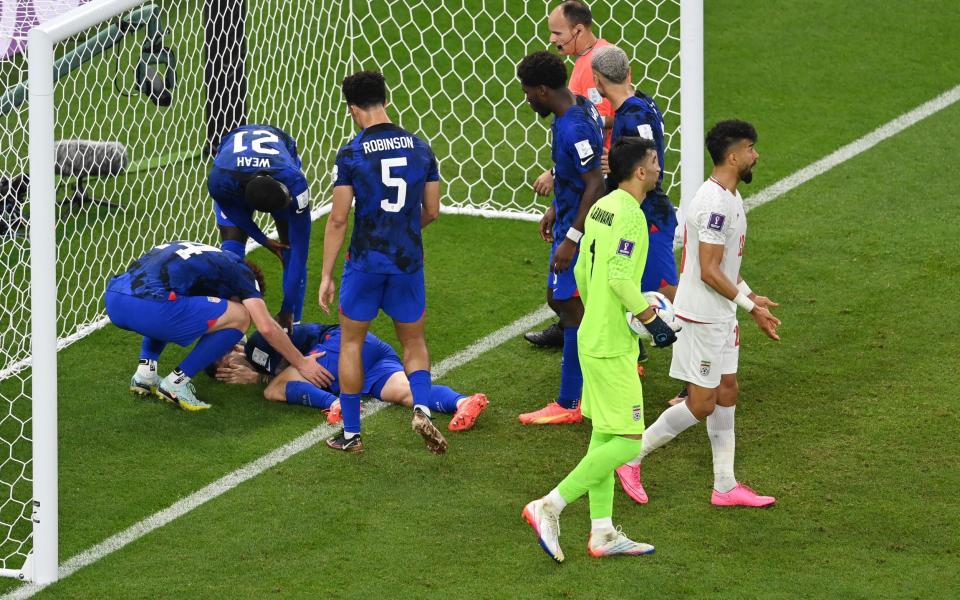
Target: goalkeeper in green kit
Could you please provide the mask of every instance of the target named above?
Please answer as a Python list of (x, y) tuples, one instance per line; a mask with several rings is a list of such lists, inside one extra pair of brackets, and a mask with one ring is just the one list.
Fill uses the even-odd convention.
[(655, 145), (651, 140), (629, 137), (616, 141), (609, 154), (610, 176), (619, 188), (597, 201), (588, 214), (575, 269), (575, 278), (585, 309), (578, 335), (578, 351), (584, 378), (581, 412), (592, 421), (592, 434), (588, 452), (572, 472), (547, 495), (526, 505), (522, 515), (537, 533), (541, 547), (558, 563), (565, 559), (559, 544), (559, 518), (564, 506), (588, 493), (592, 526), (588, 546), (589, 553), (595, 557), (650, 554), (654, 546), (633, 541), (612, 525), (615, 469), (638, 454), (641, 449), (644, 426), (642, 391), (636, 372), (638, 350), (637, 337), (624, 315), (629, 310), (648, 332), (657, 347), (670, 346), (676, 339), (674, 330), (657, 316), (639, 291), (648, 248), (648, 227), (640, 205), (647, 193), (657, 185), (660, 169)]

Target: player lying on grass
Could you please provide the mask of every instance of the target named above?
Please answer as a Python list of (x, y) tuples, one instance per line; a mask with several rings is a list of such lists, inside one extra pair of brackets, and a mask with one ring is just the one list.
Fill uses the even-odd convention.
[[(216, 363), (215, 378), (226, 383), (239, 384), (265, 383), (264, 398), (270, 401), (309, 406), (328, 411), (327, 421), (332, 424), (341, 421), (339, 394), (338, 362), (340, 351), (340, 326), (315, 323), (294, 325), (292, 341), (303, 354), (316, 355), (316, 360), (332, 374), (332, 380), (327, 386), (319, 387), (307, 382), (295, 368), (289, 366), (259, 332), (250, 337), (241, 350), (236, 349)], [(362, 392), (385, 402), (413, 407), (413, 399), (410, 384), (399, 356), (390, 346), (372, 334), (367, 333), (361, 355), (365, 374)], [(489, 404), (485, 394), (463, 395), (446, 386), (433, 384), (430, 389), (429, 406), (434, 412), (454, 414), (448, 426), (451, 431), (470, 430), (479, 416)]]
[[(224, 137), (217, 151), (208, 180), (208, 191), (213, 199), (216, 222), (221, 235), (221, 247), (243, 258), (245, 254), (245, 244), (249, 236), (278, 256), (283, 264), (283, 300), (277, 319), (287, 332), (295, 321), (300, 321), (304, 301), (311, 223), (308, 183), (301, 169), (301, 162), (294, 139), (281, 129), (269, 125), (253, 124), (237, 127)], [(280, 242), (269, 239), (253, 220), (256, 212), (270, 212), (276, 226)]]
[[(229, 350), (240, 340), (252, 321), (265, 340), (294, 367), (303, 379), (317, 385), (329, 385), (332, 375), (314, 359), (306, 357), (295, 347), (276, 321), (271, 317), (262, 298), (263, 276), (255, 265), (221, 249), (199, 243), (176, 241), (158, 246), (133, 262), (127, 271), (110, 279), (105, 295), (106, 312), (116, 327), (143, 334), (139, 365), (131, 380), (130, 391), (142, 395), (154, 394), (189, 411), (203, 410), (211, 407), (196, 397), (192, 377)], [(186, 347), (195, 341), (196, 345), (178, 366), (162, 381), (157, 373), (157, 362), (168, 341)]]

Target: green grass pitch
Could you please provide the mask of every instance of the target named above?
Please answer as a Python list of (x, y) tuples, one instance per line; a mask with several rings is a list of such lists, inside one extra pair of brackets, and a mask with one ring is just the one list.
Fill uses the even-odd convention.
[[(548, 491), (577, 463), (587, 446), (590, 425), (544, 429), (522, 429), (515, 416), (555, 397), (560, 356), (514, 339), (448, 374), (441, 382), (465, 392), (485, 391), (492, 403), (473, 431), (449, 435), (450, 450), (444, 458), (427, 454), (403, 410), (390, 408), (364, 421), (365, 454), (344, 457), (317, 445), (44, 591), (39, 598), (306, 598), (313, 597), (572, 598), (713, 597), (752, 598), (941, 598), (956, 595), (960, 531), (959, 470), (960, 407), (951, 388), (960, 376), (957, 229), (960, 213), (951, 169), (960, 151), (960, 105), (953, 105), (752, 213), (743, 274), (755, 289), (781, 302), (782, 341), (776, 345), (743, 320), (737, 473), (746, 483), (779, 499), (769, 510), (723, 510), (710, 507), (710, 447), (702, 425), (689, 430), (649, 458), (643, 467), (651, 504), (636, 507), (618, 488), (613, 518), (628, 534), (658, 547), (653, 557), (598, 561), (585, 553), (589, 521), (587, 502), (574, 503), (563, 515), (564, 565), (552, 564), (519, 514), (525, 502)], [(706, 121), (739, 116), (753, 121), (759, 132), (760, 162), (746, 197), (960, 83), (956, 7), (946, 0), (761, 2), (705, 1)], [(107, 327), (59, 354), (61, 562), (318, 425), (319, 411), (263, 402), (255, 390), (197, 379), (198, 394), (215, 404), (211, 411), (192, 415), (125, 393), (140, 345), (136, 335)], [(445, 216), (427, 230), (428, 340), (435, 362), (541, 306), (547, 250), (532, 223)], [(678, 386), (666, 376), (669, 355), (652, 351), (644, 386), (646, 421), (652, 424)], [(323, 319), (315, 303), (323, 226), (316, 222), (306, 319)], [(277, 261), (257, 250), (272, 282), (279, 281)], [(536, 122), (517, 89), (508, 88), (523, 115)], [(160, 368), (173, 366), (183, 352), (170, 347)], [(201, 178), (206, 165), (198, 159), (181, 167)], [(389, 324), (381, 318), (374, 330), (392, 342)], [(0, 580), (0, 593), (18, 584)], [(275, 284), (267, 301), (280, 300)]]

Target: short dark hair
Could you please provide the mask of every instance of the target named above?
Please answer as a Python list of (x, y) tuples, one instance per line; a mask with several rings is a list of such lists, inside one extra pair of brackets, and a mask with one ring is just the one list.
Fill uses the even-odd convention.
[(385, 104), (387, 93), (385, 79), (381, 72), (364, 70), (353, 74), (344, 78), (342, 85), (342, 92), (348, 104), (364, 109), (368, 109), (374, 106)]
[(543, 85), (552, 89), (560, 89), (566, 87), (567, 74), (565, 65), (560, 57), (552, 53), (544, 51), (538, 51), (523, 58), (517, 68), (517, 75), (523, 86), (532, 87)]
[(281, 182), (275, 179), (269, 173), (258, 173), (247, 181), (244, 187), (244, 196), (249, 206), (259, 211), (270, 212), (284, 209), (291, 203), (292, 197), (287, 187)]
[(567, 0), (560, 5), (561, 12), (571, 26), (581, 24), (588, 28), (592, 28), (592, 14), (590, 8), (583, 2), (579, 0)]
[(656, 153), (656, 146), (653, 140), (635, 136), (622, 136), (612, 145), (609, 156), (610, 178), (613, 185), (617, 186), (623, 181), (627, 180), (640, 163), (646, 158), (648, 152), (652, 151)]
[(243, 262), (250, 269), (253, 274), (261, 295), (264, 295), (266, 291), (264, 274), (260, 267), (249, 259), (245, 258)]
[(707, 134), (705, 142), (715, 166), (722, 164), (730, 148), (744, 140), (757, 141), (757, 132), (753, 125), (748, 122), (740, 120), (725, 120), (714, 125)]

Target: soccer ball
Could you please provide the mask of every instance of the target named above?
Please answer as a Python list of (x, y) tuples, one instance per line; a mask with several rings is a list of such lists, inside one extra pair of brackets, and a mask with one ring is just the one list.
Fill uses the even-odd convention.
[[(659, 317), (668, 325), (673, 325), (677, 318), (675, 314), (673, 305), (669, 299), (659, 292), (650, 291), (643, 294), (649, 305), (653, 307)], [(628, 311), (626, 314), (628, 324), (634, 333), (645, 339), (652, 339), (649, 333), (639, 319), (636, 319), (632, 313)]]

